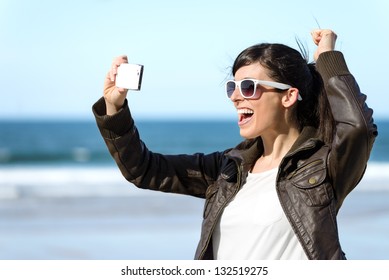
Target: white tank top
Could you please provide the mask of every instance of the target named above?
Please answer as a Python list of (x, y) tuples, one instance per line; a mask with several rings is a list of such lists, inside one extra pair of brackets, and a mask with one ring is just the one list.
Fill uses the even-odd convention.
[(267, 260), (289, 259), (294, 260), (300, 259), (307, 260), (306, 255), (283, 211), (278, 198), (275, 185), (278, 167), (271, 170), (260, 173), (249, 173), (246, 182), (242, 187), (235, 197), (227, 206), (224, 210), (216, 226), (213, 236), (213, 250), (215, 259), (252, 260), (256, 259)]

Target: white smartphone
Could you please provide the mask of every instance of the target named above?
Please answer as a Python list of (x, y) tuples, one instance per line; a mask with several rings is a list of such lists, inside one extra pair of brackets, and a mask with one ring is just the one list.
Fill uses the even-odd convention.
[(119, 66), (117, 70), (116, 81), (115, 85), (119, 88), (125, 88), (131, 90), (139, 91), (141, 88), (142, 79), (143, 73), (143, 65), (135, 64), (130, 64), (124, 63)]

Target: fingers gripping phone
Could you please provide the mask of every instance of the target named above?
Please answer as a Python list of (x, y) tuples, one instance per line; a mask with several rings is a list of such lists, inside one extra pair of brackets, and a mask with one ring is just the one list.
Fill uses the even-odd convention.
[(142, 79), (143, 73), (143, 65), (135, 64), (130, 64), (124, 63), (119, 66), (117, 70), (116, 81), (115, 85), (119, 88), (125, 88), (131, 90), (139, 91), (141, 88)]

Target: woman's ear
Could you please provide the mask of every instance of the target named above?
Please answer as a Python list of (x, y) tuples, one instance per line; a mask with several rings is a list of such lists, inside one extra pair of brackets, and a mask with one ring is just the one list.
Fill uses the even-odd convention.
[(289, 108), (293, 106), (298, 100), (299, 94), (299, 90), (296, 88), (291, 88), (286, 91), (287, 92), (283, 95), (282, 100), (282, 104), (285, 108)]

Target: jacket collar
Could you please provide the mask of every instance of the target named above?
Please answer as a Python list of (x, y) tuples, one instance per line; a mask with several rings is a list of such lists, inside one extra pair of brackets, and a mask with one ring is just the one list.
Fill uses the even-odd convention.
[[(242, 142), (233, 149), (226, 154), (227, 156), (238, 160), (242, 166), (244, 171), (249, 171), (257, 159), (262, 155), (264, 150), (263, 143), (261, 137), (258, 138), (246, 140)], [(284, 158), (284, 160), (300, 152), (309, 150), (315, 147), (319, 144), (320, 146), (324, 143), (317, 137), (318, 133), (317, 129), (311, 126), (304, 127), (299, 136), (289, 151)]]

